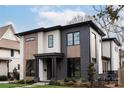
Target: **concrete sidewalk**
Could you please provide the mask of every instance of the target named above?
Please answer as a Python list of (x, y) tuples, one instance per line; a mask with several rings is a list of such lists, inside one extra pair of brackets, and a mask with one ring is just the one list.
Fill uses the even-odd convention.
[(0, 84), (4, 84), (9, 83), (9, 81), (0, 81)]

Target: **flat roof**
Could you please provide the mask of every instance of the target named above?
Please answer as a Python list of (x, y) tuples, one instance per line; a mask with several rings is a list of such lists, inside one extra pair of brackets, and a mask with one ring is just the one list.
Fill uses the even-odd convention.
[(102, 41), (104, 42), (109, 41), (113, 41), (119, 46), (121, 46), (120, 42), (115, 38), (103, 38)]
[(91, 21), (87, 21), (73, 24), (61, 26), (61, 25), (54, 26), (46, 28), (41, 27), (43, 28), (39, 28), (27, 31), (21, 32), (14, 35), (21, 36), (23, 36), (24, 35), (36, 33), (44, 31), (48, 31), (57, 30), (68, 29), (69, 28), (76, 27), (84, 25), (89, 25), (96, 30), (96, 32), (100, 34), (101, 36), (105, 36), (105, 34), (94, 22), (90, 20)]

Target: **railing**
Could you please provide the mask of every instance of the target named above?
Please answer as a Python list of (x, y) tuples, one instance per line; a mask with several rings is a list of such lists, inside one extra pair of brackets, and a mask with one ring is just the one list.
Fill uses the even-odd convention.
[(106, 81), (118, 81), (118, 71), (106, 71), (108, 72), (104, 73), (100, 76), (101, 78), (101, 80)]

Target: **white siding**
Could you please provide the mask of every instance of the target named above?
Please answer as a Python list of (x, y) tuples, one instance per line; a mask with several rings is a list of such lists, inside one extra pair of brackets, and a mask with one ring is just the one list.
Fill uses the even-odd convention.
[[(105, 41), (103, 42), (103, 56), (109, 57), (110, 58), (110, 55), (111, 55), (111, 67), (112, 67), (112, 70), (118, 70), (119, 67), (119, 62), (120, 60), (119, 60), (119, 46), (114, 41)], [(111, 48), (110, 48), (110, 42), (111, 42)], [(110, 51), (112, 52), (110, 53)], [(110, 49), (112, 49), (110, 50)]]
[(120, 62), (119, 57), (119, 47), (114, 43), (116, 42), (112, 41), (112, 60), (111, 58), (112, 64), (112, 70), (118, 70), (119, 66), (119, 60)]
[(103, 45), (103, 56), (110, 57), (110, 42), (105, 41), (101, 44)]
[(39, 77), (40, 81), (43, 81), (44, 80), (43, 75), (44, 77), (43, 70), (43, 60), (41, 59), (39, 59)]
[[(60, 43), (61, 45), (61, 41), (60, 37), (61, 39), (60, 32), (59, 30), (54, 30), (56, 31), (52, 31), (46, 32), (44, 34), (44, 53), (58, 52), (61, 52), (61, 46)], [(53, 48), (48, 48), (48, 35), (53, 35)]]
[(3, 38), (16, 41), (17, 40), (16, 37), (13, 32), (12, 29), (9, 28), (5, 34), (4, 34), (2, 38)]
[(11, 54), (10, 50), (4, 49), (0, 49), (0, 57), (4, 58), (8, 58), (12, 55)]
[(11, 62), (9, 62), (9, 72), (13, 72), (14, 68), (16, 68), (19, 73), (18, 67), (18, 64), (20, 64), (20, 59), (18, 58), (13, 58)]
[(6, 62), (2, 62), (1, 60), (0, 65), (0, 77), (2, 75), (6, 75), (7, 77), (7, 71), (8, 73), (7, 68), (7, 63)]
[(9, 72), (13, 72), (13, 70), (15, 67), (18, 68), (18, 64), (20, 64), (20, 53), (19, 55), (18, 51), (14, 51), (14, 57), (11, 57), (11, 50), (7, 49), (0, 49), (0, 58), (7, 59), (11, 59), (11, 62), (9, 64)]
[(24, 39), (23, 35), (20, 39), (20, 79), (24, 79), (24, 65), (25, 67), (24, 62)]
[(44, 42), (45, 44), (44, 39), (44, 32), (39, 32), (38, 35), (38, 53), (44, 53), (44, 46), (45, 48)]
[[(92, 33), (93, 32), (96, 36), (96, 62), (98, 63), (97, 67), (98, 71), (99, 74), (103, 73), (102, 68), (102, 59), (101, 55), (102, 57), (101, 52), (101, 37), (94, 29), (90, 28), (90, 33)], [(93, 56), (91, 52), (91, 59), (94, 55)], [(92, 38), (90, 41), (92, 42)], [(91, 42), (91, 46), (92, 48), (92, 44)], [(94, 52), (94, 54), (95, 54), (95, 53)]]

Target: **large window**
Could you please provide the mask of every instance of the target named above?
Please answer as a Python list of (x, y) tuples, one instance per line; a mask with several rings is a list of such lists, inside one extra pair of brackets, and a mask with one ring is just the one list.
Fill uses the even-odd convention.
[(67, 43), (68, 47), (70, 45), (75, 45), (80, 44), (80, 32), (71, 32), (73, 33), (68, 33), (67, 36)]
[(27, 60), (26, 65), (26, 76), (34, 76), (35, 74), (35, 61), (33, 60)]
[(92, 58), (96, 58), (96, 36), (92, 31), (91, 36), (91, 52)]
[(80, 59), (78, 58), (69, 58), (68, 61), (68, 67), (67, 65), (68, 69), (68, 77), (80, 77), (81, 76), (80, 73)]
[(53, 48), (53, 35), (48, 35), (48, 48)]

